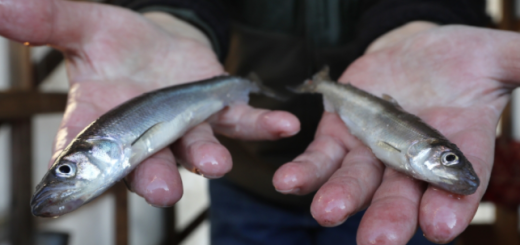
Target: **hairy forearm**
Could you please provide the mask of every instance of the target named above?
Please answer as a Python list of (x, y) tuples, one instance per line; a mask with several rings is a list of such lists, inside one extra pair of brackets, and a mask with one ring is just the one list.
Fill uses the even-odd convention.
[(189, 23), (173, 16), (172, 15), (160, 12), (148, 12), (143, 14), (144, 17), (150, 20), (171, 34), (194, 40), (210, 48), (211, 48), (211, 43), (204, 33), (197, 28), (193, 26)]
[(440, 26), (434, 23), (425, 21), (413, 21), (397, 28), (381, 36), (370, 44), (365, 53), (369, 53), (377, 51), (393, 45), (403, 40), (420, 32), (434, 28)]

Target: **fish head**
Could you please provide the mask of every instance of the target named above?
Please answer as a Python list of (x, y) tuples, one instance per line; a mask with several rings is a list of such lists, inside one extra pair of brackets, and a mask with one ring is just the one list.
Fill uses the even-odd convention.
[(407, 153), (409, 161), (416, 178), (424, 180), (440, 188), (457, 194), (468, 195), (473, 194), (478, 188), (480, 181), (471, 164), (467, 158), (462, 153), (457, 146), (447, 140), (428, 139), (416, 142), (410, 147)]
[(72, 211), (78, 208), (100, 194), (118, 180), (121, 175), (119, 166), (124, 165), (124, 159), (121, 146), (116, 141), (109, 139), (91, 139), (87, 140), (75, 140), (60, 154), (37, 187), (31, 201), (32, 215), (44, 217), (56, 217)]

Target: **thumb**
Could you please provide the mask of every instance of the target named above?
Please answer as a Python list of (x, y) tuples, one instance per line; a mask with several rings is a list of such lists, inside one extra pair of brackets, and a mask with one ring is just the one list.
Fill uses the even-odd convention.
[(520, 34), (515, 32), (494, 30), (494, 31), (488, 33), (491, 40), (493, 44), (494, 56), (492, 59), (497, 66), (497, 73), (495, 78), (507, 85), (516, 87), (520, 85)]
[[(117, 9), (114, 7), (104, 6), (100, 4), (76, 2), (59, 0), (0, 0), (0, 35), (13, 40), (21, 42), (27, 42), (33, 45), (42, 45), (47, 44), (66, 51), (78, 51), (81, 46), (87, 39), (91, 39), (102, 24), (112, 20), (110, 18), (110, 10)], [(131, 12), (129, 11), (120, 11), (123, 12)]]

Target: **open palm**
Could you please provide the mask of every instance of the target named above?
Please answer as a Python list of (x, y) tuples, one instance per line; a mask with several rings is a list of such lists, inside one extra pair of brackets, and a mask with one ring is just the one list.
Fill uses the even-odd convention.
[[(54, 159), (82, 129), (108, 110), (129, 99), (148, 91), (162, 87), (194, 81), (222, 74), (223, 69), (212, 50), (206, 45), (197, 40), (171, 33), (140, 15), (124, 9), (107, 5), (56, 0), (2, 0), (0, 7), (0, 34), (8, 38), (37, 45), (48, 44), (63, 51), (67, 60), (67, 70), (71, 86), (67, 108), (54, 147)], [(131, 188), (138, 194), (146, 198), (149, 203), (156, 206), (168, 206), (176, 202), (182, 196), (182, 185), (172, 152), (186, 167), (207, 177), (220, 177), (231, 169), (231, 158), (229, 152), (221, 146), (213, 135), (213, 129), (220, 133), (243, 139), (273, 139), (294, 134), (299, 130), (299, 123), (295, 117), (289, 113), (254, 109), (246, 105), (236, 105), (222, 112), (212, 120), (213, 128), (207, 122), (200, 125), (191, 130), (170, 149), (164, 149), (143, 162), (129, 177)]]
[(338, 225), (356, 212), (368, 207), (360, 226), (357, 239), (359, 244), (405, 244), (415, 232), (417, 225), (421, 226), (427, 238), (436, 242), (449, 242), (465, 229), (471, 220), (488, 183), (493, 161), (495, 131), (500, 115), (510, 96), (511, 89), (517, 85), (513, 81), (520, 81), (520, 65), (520, 49), (514, 46), (520, 41), (520, 34), (461, 26), (447, 26), (425, 31), (387, 48), (365, 55), (352, 64), (338, 81), (349, 82), (376, 95), (388, 94), (395, 98), (404, 109), (419, 116), (426, 122), (436, 128), (459, 147), (473, 165), (481, 180), (481, 184), (476, 193), (469, 196), (459, 196), (427, 185), (383, 166), (362, 143), (350, 134), (339, 117), (330, 113), (324, 114), (314, 140), (306, 151), (292, 162), (280, 167), (273, 180), (277, 189), (287, 193), (304, 194), (319, 189), (314, 199), (311, 210), (317, 221), (326, 226)]

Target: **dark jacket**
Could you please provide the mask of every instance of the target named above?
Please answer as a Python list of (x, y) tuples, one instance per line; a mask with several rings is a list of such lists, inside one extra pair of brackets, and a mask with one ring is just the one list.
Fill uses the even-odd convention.
[[(368, 45), (379, 36), (410, 21), (419, 20), (429, 21), (441, 24), (464, 24), (482, 26), (488, 24), (490, 20), (485, 13), (485, 0), (479, 0), (291, 0), (120, 0), (118, 4), (140, 11), (161, 11), (170, 13), (191, 23), (205, 32), (212, 42), (214, 49), (230, 74), (244, 75), (252, 71), (256, 72), (267, 85), (281, 91), (285, 91), (285, 87), (301, 83), (324, 65), (331, 67), (331, 78), (338, 78), (351, 62), (363, 54)], [(220, 137), (221, 142), (231, 151), (234, 164), (232, 172), (226, 175), (226, 179), (266, 200), (282, 205), (309, 207), (312, 195), (300, 197), (281, 195), (274, 190), (271, 180), (274, 172), (281, 164), (290, 161), (304, 150), (312, 140), (323, 110), (321, 97), (317, 95), (299, 95), (283, 102), (259, 96), (252, 95), (250, 104), (255, 107), (289, 111), (297, 116), (302, 123), (301, 132), (293, 137), (272, 142), (242, 142)]]

